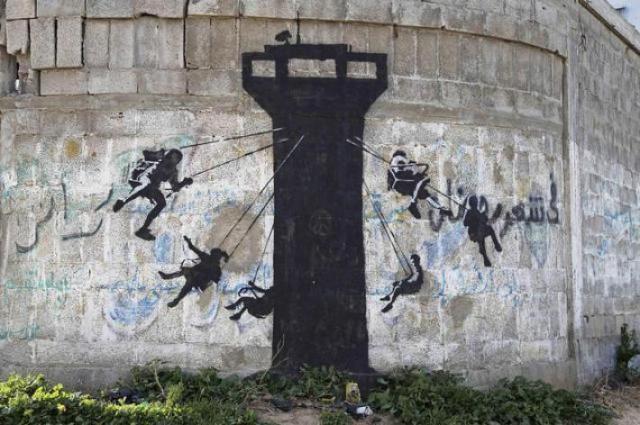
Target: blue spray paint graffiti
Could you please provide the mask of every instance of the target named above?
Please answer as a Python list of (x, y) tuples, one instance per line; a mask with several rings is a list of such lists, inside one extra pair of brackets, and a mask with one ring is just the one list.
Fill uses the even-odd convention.
[[(494, 274), (494, 270), (483, 271), (474, 267), (473, 277), (469, 279), (469, 273), (460, 269), (454, 269), (448, 272), (442, 271), (439, 278), (435, 277), (435, 282), (436, 288), (434, 294), (434, 299), (438, 299), (443, 307), (452, 299), (462, 295), (487, 294), (494, 294), (511, 303), (514, 308), (522, 305), (521, 290), (514, 273), (509, 271), (506, 274), (507, 277), (503, 283), (497, 283)], [(456, 286), (454, 290), (448, 286), (447, 274), (451, 275), (450, 280), (456, 282)]]
[(156, 238), (154, 250), (155, 258), (156, 262), (161, 263), (167, 263), (171, 262), (173, 241), (172, 235), (168, 233), (163, 233)]
[(170, 292), (178, 289), (178, 285), (153, 284), (144, 284), (141, 280), (137, 270), (131, 281), (119, 281), (111, 285), (99, 287), (109, 292), (102, 312), (108, 323), (115, 331), (130, 334), (138, 332), (147, 328), (155, 321), (163, 292)]
[(465, 228), (461, 223), (457, 223), (448, 231), (439, 237), (423, 243), (422, 250), (426, 251), (427, 265), (427, 269), (432, 269), (437, 266), (440, 262), (449, 257), (452, 253), (461, 248), (465, 241), (466, 232)]

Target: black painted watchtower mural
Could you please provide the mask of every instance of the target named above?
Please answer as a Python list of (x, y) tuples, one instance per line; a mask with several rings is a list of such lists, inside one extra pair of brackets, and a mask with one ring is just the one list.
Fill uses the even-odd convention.
[[(274, 255), (274, 318), (273, 341), (274, 363), (288, 369), (304, 364), (329, 365), (354, 372), (368, 371), (368, 339), (365, 295), (366, 291), (363, 231), (363, 152), (344, 141), (363, 138), (365, 112), (387, 88), (387, 54), (352, 52), (346, 44), (287, 44), (282, 45), (267, 45), (263, 52), (243, 53), (243, 87), (271, 117), (274, 128), (285, 128), (273, 137), (281, 140), (284, 134), (288, 141), (274, 146), (275, 192)], [(335, 61), (335, 77), (302, 77), (290, 75), (289, 67), (292, 60)], [(375, 78), (353, 78), (347, 75), (349, 63), (370, 62), (376, 66)], [(255, 61), (270, 61), (275, 67), (275, 76), (254, 76)], [(279, 168), (289, 155), (296, 165)]]

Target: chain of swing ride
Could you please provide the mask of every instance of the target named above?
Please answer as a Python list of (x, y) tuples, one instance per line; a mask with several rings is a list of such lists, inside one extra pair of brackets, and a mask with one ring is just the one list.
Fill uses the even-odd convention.
[[(371, 202), (373, 208), (380, 221), (387, 236), (391, 243), (393, 249), (404, 272), (409, 276), (413, 273), (411, 264), (408, 260), (389, 224), (379, 206), (375, 201), (369, 188), (365, 180), (363, 178), (363, 184), (366, 192)], [(420, 163), (402, 164), (394, 165), (361, 139), (356, 137), (357, 143), (350, 139), (344, 140), (348, 143), (360, 149), (364, 152), (370, 155), (379, 161), (387, 165), (393, 172), (393, 168), (403, 167), (407, 165), (418, 166), (429, 166), (425, 163)], [(428, 183), (424, 184), (430, 188), (466, 210), (466, 206), (450, 196), (442, 192)]]
[[(304, 139), (305, 135), (302, 135), (275, 170), (273, 174), (263, 186), (249, 205), (245, 208), (240, 216), (229, 229), (221, 241), (218, 245), (220, 247), (224, 244), (232, 233), (253, 207), (284, 165), (285, 165)], [(262, 151), (290, 140), (285, 138), (273, 143), (248, 152), (237, 157), (222, 162), (192, 175), (192, 177), (195, 177)], [(233, 256), (239, 247), (268, 206), (274, 198), (274, 193), (272, 193), (256, 215), (229, 254), (229, 259)], [(219, 140), (183, 146), (181, 149), (185, 149), (195, 147), (260, 135), (279, 132), (285, 128), (278, 128), (273, 130), (263, 131), (246, 135), (229, 137)], [(263, 263), (265, 254), (274, 229), (273, 224), (269, 235), (264, 247), (259, 264), (254, 274), (253, 281), (257, 278), (257, 275)]]
[[(389, 240), (403, 270), (409, 276), (412, 272), (412, 267), (383, 213), (375, 201), (367, 184), (363, 178), (363, 184), (366, 192)], [(259, 199), (262, 194), (304, 139), (305, 135), (302, 135), (297, 142), (277, 168), (274, 173), (261, 189), (253, 200), (226, 233), (219, 245), (223, 245), (231, 234)], [(220, 163), (192, 175), (193, 178), (200, 175), (270, 148), (286, 142), (290, 139), (284, 138), (273, 143), (248, 152), (242, 155)], [(283, 130), (285, 128), (277, 128), (272, 130), (262, 131), (245, 135), (232, 136), (223, 139), (183, 146), (181, 149), (185, 149), (266, 134), (272, 134)], [(361, 139), (356, 137), (357, 143), (347, 138), (345, 141), (389, 166), (394, 167), (392, 163), (368, 145)], [(252, 228), (274, 198), (274, 194), (272, 193), (229, 254), (229, 259), (233, 256)], [(272, 225), (259, 262), (254, 274), (253, 281), (257, 278), (258, 273), (263, 263), (265, 254), (275, 226)], [(426, 182), (428, 187), (467, 210), (466, 206)], [(417, 163), (410, 165), (425, 166), (428, 164)]]

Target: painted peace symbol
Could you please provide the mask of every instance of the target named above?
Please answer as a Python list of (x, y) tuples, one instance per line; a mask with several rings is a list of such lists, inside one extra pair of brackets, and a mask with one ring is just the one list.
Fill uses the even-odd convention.
[(325, 236), (329, 235), (332, 231), (333, 225), (333, 220), (331, 214), (327, 210), (323, 209), (319, 209), (313, 213), (310, 219), (309, 224), (309, 228), (312, 233), (318, 236)]

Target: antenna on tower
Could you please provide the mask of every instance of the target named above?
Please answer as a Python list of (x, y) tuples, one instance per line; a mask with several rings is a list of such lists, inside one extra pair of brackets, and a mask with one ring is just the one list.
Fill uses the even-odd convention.
[(296, 23), (297, 27), (296, 44), (300, 44), (301, 43), (300, 28), (300, 19), (299, 10), (297, 10), (296, 13)]

